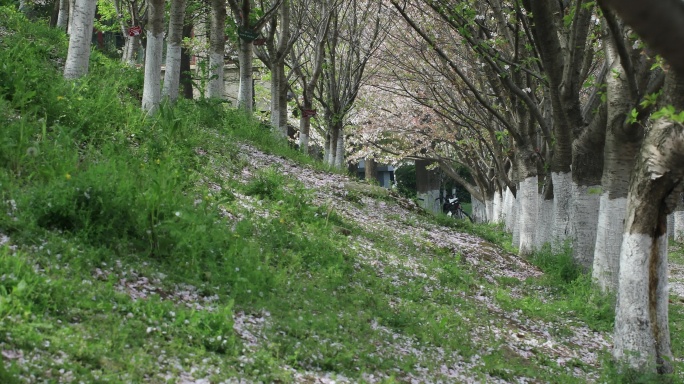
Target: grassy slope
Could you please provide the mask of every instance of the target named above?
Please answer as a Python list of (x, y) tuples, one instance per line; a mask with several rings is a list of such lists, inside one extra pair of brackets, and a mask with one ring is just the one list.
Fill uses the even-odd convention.
[[(369, 189), (339, 187), (341, 176), (327, 174), (317, 165), (270, 137), (261, 126), (233, 111), (225, 111), (210, 102), (181, 103), (153, 118), (144, 118), (137, 108), (143, 75), (95, 54), (88, 77), (73, 84), (62, 81), (59, 71), (67, 45), (64, 36), (3, 9), (0, 13), (0, 197), (0, 296), (0, 381), (185, 382), (205, 378), (214, 383), (239, 378), (266, 382), (393, 381), (424, 380), (507, 382), (523, 376), (542, 382), (636, 381), (616, 375), (610, 365), (600, 365), (600, 356), (585, 361), (572, 350), (587, 352), (586, 339), (604, 337), (611, 329), (611, 300), (594, 293), (586, 279), (566, 259), (541, 252), (535, 260), (548, 274), (525, 280), (488, 273), (487, 259), (504, 254), (496, 247), (479, 243), (469, 249), (465, 243), (475, 241), (457, 232), (470, 231), (498, 244), (511, 244), (498, 228), (429, 218), (399, 208), (395, 199)], [(316, 189), (273, 165), (284, 157), (329, 183)], [(276, 155), (255, 166), (256, 151), (248, 155), (239, 142), (248, 142)], [(672, 305), (673, 333), (680, 332), (684, 317), (681, 305)], [(672, 337), (676, 357), (684, 355), (682, 341)], [(456, 236), (464, 243), (449, 243)], [(544, 345), (545, 338), (558, 344)]]

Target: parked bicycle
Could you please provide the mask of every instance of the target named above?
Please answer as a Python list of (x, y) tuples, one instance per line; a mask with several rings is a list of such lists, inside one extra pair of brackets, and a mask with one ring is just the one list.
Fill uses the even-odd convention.
[(472, 223), (473, 221), (472, 217), (465, 212), (462, 208), (461, 204), (458, 197), (451, 195), (447, 195), (442, 206), (442, 211), (448, 216), (453, 217), (459, 219), (463, 219), (467, 217)]

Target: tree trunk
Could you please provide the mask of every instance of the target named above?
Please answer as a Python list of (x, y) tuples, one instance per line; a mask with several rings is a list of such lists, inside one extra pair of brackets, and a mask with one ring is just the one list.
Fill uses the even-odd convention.
[(280, 112), (280, 105), (281, 97), (280, 99), (281, 87), (281, 76), (285, 73), (281, 73), (279, 66), (271, 64), (271, 78), (270, 101), (270, 122), (272, 127), (276, 132), (279, 135), (284, 138), (287, 132), (283, 132), (280, 128), (281, 125), (280, 120), (281, 115)]
[(536, 221), (536, 225), (537, 229), (535, 242), (536, 244), (536, 249), (540, 249), (547, 243), (551, 242), (553, 237), (554, 203), (553, 197), (550, 199), (546, 197), (546, 193), (538, 194), (538, 215)]
[(69, 0), (58, 0), (59, 6), (59, 10), (56, 27), (59, 29), (66, 31), (68, 26), (69, 20)]
[(365, 159), (365, 170), (364, 168), (365, 176), (365, 180), (370, 183), (376, 183), (378, 175), (377, 170), (377, 165), (374, 158), (369, 157)]
[(684, 202), (683, 200), (684, 196), (680, 195), (678, 199), (677, 204), (673, 213), (673, 236), (674, 240), (680, 242), (684, 241)]
[(510, 189), (506, 186), (506, 191), (504, 196), (503, 207), (503, 216), (506, 231), (513, 234), (515, 225), (514, 226), (515, 218), (514, 212), (515, 202), (515, 197)]
[(520, 242), (518, 247), (520, 255), (530, 255), (536, 248), (535, 238), (536, 234), (536, 226), (538, 198), (538, 178), (536, 174), (525, 178), (521, 181), (519, 194), (520, 204), (519, 208), (520, 226)]
[[(193, 89), (191, 69), (191, 54), (189, 48), (183, 47), (181, 49), (180, 83), (183, 90), (183, 97), (192, 100), (193, 98)], [(192, 25), (187, 24), (183, 28), (183, 38), (190, 38), (192, 31)]]
[(512, 231), (511, 229), (512, 237), (512, 244), (515, 248), (519, 248), (520, 244), (521, 235), (520, 228), (520, 214), (521, 196), (520, 189), (521, 185), (519, 183), (517, 186), (518, 190), (517, 192), (517, 196), (513, 197), (511, 201), (512, 206), (511, 215)]
[(642, 136), (641, 128), (636, 124), (625, 124), (625, 117), (632, 106), (626, 73), (620, 62), (612, 39), (605, 39), (606, 56), (611, 62), (609, 74), (606, 78), (607, 88), (607, 126), (604, 153), (604, 166), (602, 180), (602, 192), (601, 196), (592, 274), (601, 289), (605, 291), (613, 291), (617, 288), (620, 248), (622, 244), (623, 224), (627, 200), (630, 176), (634, 166)]
[(343, 128), (340, 126), (337, 138), (335, 156), (333, 165), (338, 169), (343, 169), (345, 164), (345, 156), (344, 135)]
[(142, 102), (142, 109), (150, 114), (155, 113), (159, 106), (161, 98), (161, 70), (163, 47), (164, 32), (163, 27), (164, 5), (165, 0), (149, 0), (148, 4), (148, 23), (149, 27), (147, 35), (147, 45), (145, 59), (145, 69), (144, 84)]
[[(630, 186), (623, 240), (620, 256), (620, 265), (613, 354), (616, 359), (626, 361), (632, 368), (654, 372), (667, 373), (672, 371), (670, 341), (668, 322), (667, 243), (667, 215), (674, 206), (679, 195), (676, 189), (684, 178), (684, 138), (681, 125), (661, 118), (654, 122), (644, 141)], [(677, 90), (684, 96), (684, 82), (680, 82)]]
[(247, 42), (243, 39), (239, 39), (239, 48), (238, 55), (240, 67), (240, 82), (238, 100), (238, 107), (242, 109), (250, 115), (253, 113), (253, 67), (252, 63), (253, 53), (253, 46), (252, 42)]
[(209, 39), (210, 46), (209, 53), (209, 69), (208, 92), (208, 97), (221, 99), (225, 97), (224, 92), (225, 87), (224, 82), (224, 66), (225, 44), (225, 27), (227, 14), (225, 0), (211, 0), (211, 17)]
[(572, 205), (572, 175), (568, 172), (553, 172), (551, 175), (552, 179), (554, 196), (553, 203), (552, 248), (557, 252), (562, 249), (563, 242), (567, 239), (570, 234), (570, 230), (569, 226), (570, 220), (570, 208)]
[(596, 241), (596, 236), (600, 203), (601, 180), (603, 172), (603, 150), (605, 146), (606, 122), (606, 109), (603, 104), (589, 127), (573, 142), (573, 166), (572, 195), (573, 206), (570, 212), (570, 235), (572, 243), (573, 260), (588, 270), (592, 267)]
[(140, 48), (141, 44), (141, 36), (140, 35), (136, 36), (130, 36), (126, 38), (126, 42), (124, 48), (124, 52), (122, 58), (122, 62), (123, 62), (129, 65), (135, 65), (137, 61), (137, 54)]
[(172, 0), (171, 4), (169, 26), (169, 31), (167, 39), (166, 68), (162, 92), (162, 96), (166, 98), (171, 102), (175, 102), (178, 98), (180, 81), (181, 70), (182, 42), (185, 16), (186, 0)]
[[(73, 23), (74, 25), (74, 13), (76, 6), (76, 0), (66, 0), (70, 3), (68, 7), (67, 34), (69, 34), (69, 36), (74, 28)], [(94, 15), (93, 18), (94, 20)]]
[(494, 192), (494, 196), (492, 204), (492, 214), (489, 219), (491, 223), (497, 223), (501, 222), (502, 214), (503, 202), (503, 198), (501, 192), (497, 186), (497, 190)]
[(278, 112), (279, 116), (278, 126), (279, 130), (285, 137), (289, 137), (290, 139), (294, 139), (293, 135), (290, 131), (288, 124), (288, 82), (287, 77), (285, 71), (285, 66), (283, 62), (277, 64), (280, 75), (279, 77), (280, 81), (279, 108)]
[(64, 76), (67, 79), (73, 79), (78, 78), (87, 74), (88, 70), (91, 43), (95, 13), (97, 0), (77, 0), (73, 11), (72, 28), (70, 33), (69, 46), (65, 65)]
[[(625, 361), (634, 369), (667, 374), (672, 371), (672, 357), (668, 324), (667, 216), (678, 203), (684, 178), (684, 126), (665, 117), (653, 122), (644, 139), (630, 183), (622, 248), (620, 255), (620, 265), (613, 354), (616, 359)], [(670, 106), (680, 113), (684, 108), (684, 74), (678, 75), (673, 71), (668, 71), (660, 104)]]

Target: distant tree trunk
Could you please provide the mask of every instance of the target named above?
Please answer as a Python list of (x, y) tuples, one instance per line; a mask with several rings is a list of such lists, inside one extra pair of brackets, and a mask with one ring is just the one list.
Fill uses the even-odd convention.
[(59, 6), (58, 16), (57, 21), (56, 28), (66, 31), (68, 26), (69, 20), (69, 0), (58, 0)]
[(677, 204), (673, 213), (673, 236), (674, 240), (680, 242), (684, 241), (684, 196), (680, 195), (677, 199)]
[[(300, 151), (307, 153), (309, 152), (310, 128), (311, 121), (310, 123), (311, 116), (307, 115), (305, 116), (306, 111), (311, 110), (312, 106), (312, 101), (310, 97), (304, 91), (303, 100), (300, 121), (299, 144)], [(306, 78), (302, 81), (306, 84)]]
[(178, 99), (181, 71), (182, 47), (182, 37), (183, 39), (186, 0), (172, 0), (170, 12), (169, 29), (167, 40), (166, 67), (162, 93), (162, 97), (166, 97), (170, 102), (174, 102)]
[(209, 37), (210, 48), (209, 51), (209, 70), (208, 93), (208, 97), (222, 99), (225, 97), (224, 87), (224, 66), (225, 44), (225, 28), (227, 12), (225, 0), (211, 0), (211, 17)]
[(607, 113), (605, 104), (600, 106), (599, 113), (595, 115), (592, 122), (573, 143), (573, 166), (572, 195), (573, 206), (570, 212), (570, 235), (572, 242), (573, 259), (587, 270), (591, 269), (595, 250), (598, 219), (598, 213), (600, 205), (600, 187), (603, 170), (603, 150), (605, 146), (606, 123)]
[(253, 43), (240, 38), (239, 43), (239, 47), (238, 56), (240, 68), (240, 82), (238, 100), (238, 107), (242, 109), (250, 115), (253, 113), (253, 66), (252, 62), (253, 54)]
[(280, 83), (279, 87), (281, 91), (279, 95), (279, 108), (278, 112), (279, 116), (278, 123), (279, 124), (278, 129), (283, 134), (290, 139), (294, 138), (294, 133), (290, 133), (290, 128), (288, 124), (288, 94), (289, 90), (288, 83), (288, 79), (285, 70), (285, 65), (284, 61), (278, 64), (280, 75)]
[(340, 127), (337, 138), (335, 156), (333, 165), (338, 169), (343, 169), (345, 162), (345, 149), (344, 134), (343, 127)]
[(70, 35), (69, 44), (64, 73), (65, 79), (73, 79), (81, 77), (88, 73), (88, 69), (91, 43), (95, 13), (97, 0), (77, 0), (74, 8), (73, 15), (72, 29)]
[(520, 189), (518, 193), (518, 197), (520, 201), (519, 209), (520, 231), (520, 242), (518, 246), (520, 255), (527, 255), (532, 253), (535, 249), (536, 221), (537, 216), (538, 178), (536, 174), (524, 177), (520, 184)]
[(553, 198), (553, 209), (552, 242), (552, 247), (555, 251), (559, 251), (561, 246), (564, 241), (570, 234), (569, 225), (570, 221), (569, 219), (572, 194), (572, 175), (568, 172), (552, 172), (554, 200)]
[(145, 72), (142, 102), (142, 109), (150, 114), (155, 113), (159, 106), (161, 99), (161, 68), (162, 60), (164, 31), (163, 26), (164, 6), (165, 0), (149, 0), (148, 17), (148, 23), (149, 27), (147, 35), (147, 45), (145, 59)]
[(536, 221), (536, 225), (537, 229), (535, 241), (537, 249), (541, 249), (543, 245), (552, 241), (553, 237), (554, 203), (553, 184), (550, 177), (547, 175), (543, 191), (538, 196), (538, 215)]
[(491, 223), (500, 223), (502, 217), (503, 199), (502, 194), (499, 188), (497, 186), (497, 190), (494, 192), (494, 196), (492, 204), (492, 214), (489, 219)]
[(74, 13), (76, 6), (76, 0), (68, 0), (69, 4), (68, 11), (68, 19), (67, 34), (69, 34), (70, 36), (72, 29), (73, 31), (74, 16), (75, 18)]
[(378, 174), (377, 171), (377, 165), (374, 158), (369, 157), (365, 159), (365, 168), (364, 170), (365, 174), (365, 178), (369, 183), (373, 183), (377, 181)]
[[(181, 51), (180, 83), (183, 88), (183, 97), (187, 99), (193, 99), (193, 90), (191, 68), (191, 55), (188, 48), (182, 46)], [(188, 24), (183, 27), (183, 38), (190, 38), (192, 30), (192, 25)]]

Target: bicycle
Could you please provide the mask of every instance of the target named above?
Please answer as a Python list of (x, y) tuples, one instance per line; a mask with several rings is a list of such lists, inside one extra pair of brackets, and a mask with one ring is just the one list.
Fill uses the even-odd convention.
[(472, 217), (465, 212), (462, 208), (458, 197), (452, 195), (448, 195), (445, 199), (445, 201), (442, 206), (442, 211), (448, 216), (453, 217), (457, 219), (463, 219), (467, 217), (472, 223), (473, 221)]

